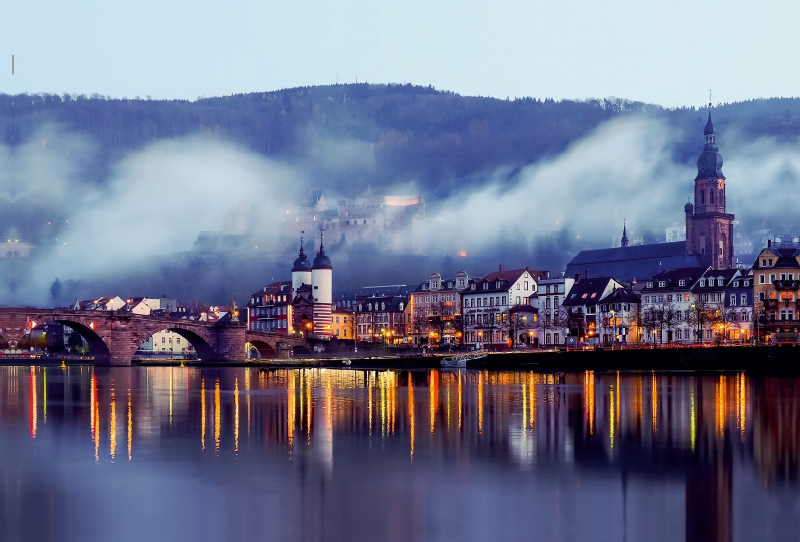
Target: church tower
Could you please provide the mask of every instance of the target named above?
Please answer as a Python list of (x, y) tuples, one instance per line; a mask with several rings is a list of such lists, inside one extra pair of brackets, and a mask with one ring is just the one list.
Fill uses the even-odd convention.
[(716, 134), (711, 117), (711, 105), (710, 102), (708, 120), (704, 130), (704, 149), (697, 162), (698, 173), (695, 179), (694, 205), (687, 203), (685, 207), (686, 221), (686, 250), (688, 254), (700, 255), (703, 262), (715, 269), (728, 269), (733, 267), (733, 225), (734, 215), (726, 213), (726, 180), (721, 170), (723, 161), (715, 141)]

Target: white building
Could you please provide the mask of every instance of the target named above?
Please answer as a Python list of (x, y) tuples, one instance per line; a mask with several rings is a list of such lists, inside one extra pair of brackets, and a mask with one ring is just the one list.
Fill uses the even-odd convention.
[(512, 323), (509, 312), (512, 307), (524, 306), (537, 307), (538, 282), (547, 276), (546, 272), (526, 269), (494, 272), (483, 278), (470, 279), (468, 288), (461, 292), (463, 339), (465, 345), (479, 348), (484, 347), (509, 346), (511, 342), (509, 333), (514, 334), (519, 323)]
[(538, 284), (538, 320), (537, 324), (538, 336), (539, 345), (562, 345), (569, 331), (562, 304), (575, 282), (574, 278), (561, 277), (559, 278), (542, 278)]
[[(710, 267), (686, 267), (663, 271), (647, 281), (641, 293), (641, 342), (657, 344), (673, 342), (690, 343), (696, 340), (696, 330), (692, 315), (694, 296), (691, 290)], [(714, 303), (719, 292), (714, 291)]]

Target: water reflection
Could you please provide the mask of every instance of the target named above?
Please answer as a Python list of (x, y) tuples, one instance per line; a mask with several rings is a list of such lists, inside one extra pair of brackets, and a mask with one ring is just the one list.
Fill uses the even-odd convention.
[(541, 374), (536, 372), (292, 370), (166, 368), (4, 367), (0, 369), (0, 474), (3, 490), (0, 511), (4, 540), (221, 539), (474, 540), (532, 538), (551, 540), (790, 540), (798, 530), (798, 467), (800, 463), (800, 379), (756, 378), (746, 374), (702, 375), (595, 373)]

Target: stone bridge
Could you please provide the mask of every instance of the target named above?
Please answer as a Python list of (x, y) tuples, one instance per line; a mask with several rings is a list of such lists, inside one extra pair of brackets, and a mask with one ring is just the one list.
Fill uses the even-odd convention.
[(286, 357), (286, 353), (294, 347), (307, 347), (308, 343), (304, 339), (259, 331), (247, 331), (244, 323), (233, 321), (206, 322), (165, 317), (146, 316), (123, 311), (82, 311), (62, 309), (0, 308), (0, 336), (7, 340), (11, 349), (16, 349), (19, 341), (34, 328), (47, 323), (62, 323), (80, 334), (88, 342), (90, 355), (94, 356), (96, 365), (130, 365), (139, 346), (155, 333), (164, 330), (172, 331), (184, 338), (193, 346), (199, 359), (206, 361), (240, 361), (246, 358), (246, 346), (258, 351), (259, 357)]

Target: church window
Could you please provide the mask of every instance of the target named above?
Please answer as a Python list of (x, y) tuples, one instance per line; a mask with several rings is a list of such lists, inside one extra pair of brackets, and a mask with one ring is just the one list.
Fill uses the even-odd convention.
[(705, 204), (705, 194), (704, 190), (701, 189), (699, 193), (700, 198), (700, 202), (701, 204)]
[(714, 203), (714, 195), (715, 191), (712, 189), (710, 190), (709, 191), (709, 203)]

